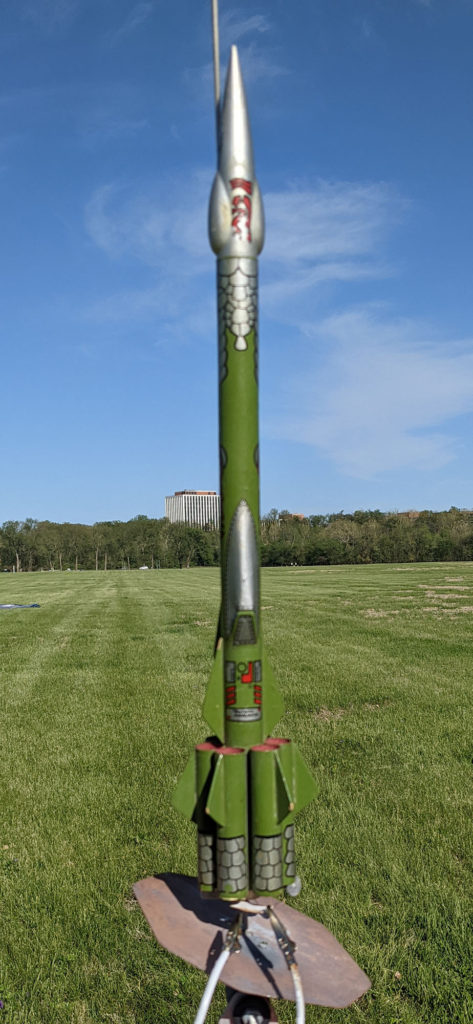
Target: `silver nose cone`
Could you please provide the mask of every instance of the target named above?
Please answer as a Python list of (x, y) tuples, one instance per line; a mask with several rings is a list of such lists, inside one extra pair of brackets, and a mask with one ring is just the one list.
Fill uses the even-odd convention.
[(259, 187), (255, 177), (252, 144), (247, 105), (237, 48), (232, 46), (220, 119), (220, 135), (218, 169), (211, 193), (209, 208), (209, 239), (213, 250), (220, 257), (244, 256), (248, 258), (256, 258), (262, 250), (264, 239), (264, 215)]
[(219, 169), (225, 178), (242, 177), (252, 180), (254, 176), (254, 169), (253, 150), (246, 97), (238, 54), (237, 47), (232, 45), (226, 81), (220, 123)]

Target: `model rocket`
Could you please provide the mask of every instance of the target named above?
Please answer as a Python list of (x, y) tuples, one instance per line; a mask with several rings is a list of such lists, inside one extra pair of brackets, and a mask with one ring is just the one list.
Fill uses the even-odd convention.
[(283, 713), (283, 702), (264, 650), (260, 604), (258, 389), (258, 258), (264, 243), (264, 214), (260, 191), (255, 175), (246, 99), (236, 47), (232, 47), (222, 106), (218, 100), (218, 167), (209, 200), (209, 242), (217, 257), (219, 368), (219, 425), (221, 517), (221, 608), (213, 665), (203, 709), (204, 715), (215, 735), (195, 747), (173, 796), (173, 805), (196, 823), (198, 835), (198, 880), (201, 891), (232, 901), (252, 895), (276, 895), (295, 882), (294, 815), (317, 794), (317, 787), (293, 741), (269, 736)]

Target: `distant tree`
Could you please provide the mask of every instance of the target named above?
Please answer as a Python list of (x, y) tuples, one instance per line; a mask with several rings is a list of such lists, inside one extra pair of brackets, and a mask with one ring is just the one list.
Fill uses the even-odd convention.
[(88, 558), (90, 546), (90, 528), (81, 524), (67, 524), (69, 528), (68, 531), (68, 556), (70, 567), (78, 571), (80, 562), (83, 569), (88, 563)]
[(102, 551), (105, 537), (104, 539), (103, 523), (95, 523), (92, 528), (92, 535), (95, 557), (95, 570), (98, 571), (99, 567), (99, 557)]
[(30, 572), (37, 567), (37, 547), (36, 543), (37, 525), (37, 520), (28, 517), (22, 524), (22, 534), (24, 557), (24, 567)]
[(182, 569), (184, 565), (189, 568), (196, 549), (196, 529), (184, 523), (172, 524), (172, 530), (170, 540), (170, 547), (178, 567)]
[(3, 561), (18, 572), (21, 571), (21, 557), (23, 549), (21, 530), (21, 523), (18, 521), (7, 521), (3, 524), (2, 531), (2, 539)]
[[(352, 515), (341, 512), (328, 515), (312, 515), (302, 519), (285, 510), (272, 509), (261, 521), (261, 559), (263, 565), (396, 562), (473, 559), (473, 512), (453, 507), (444, 512), (383, 513), (378, 510), (356, 510)], [(218, 564), (221, 550), (218, 531), (138, 515), (127, 522), (111, 521), (89, 525), (34, 520), (6, 521), (0, 529), (0, 562), (2, 567), (16, 571), (73, 568), (135, 568), (143, 564), (164, 567)]]

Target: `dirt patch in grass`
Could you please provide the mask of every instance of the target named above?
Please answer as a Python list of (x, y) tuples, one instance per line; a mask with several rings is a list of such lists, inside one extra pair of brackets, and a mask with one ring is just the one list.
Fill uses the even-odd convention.
[(448, 584), (448, 585), (433, 587), (432, 589), (440, 590), (457, 591), (466, 591), (471, 588), (465, 585)]
[(193, 624), (194, 625), (200, 627), (207, 627), (211, 625), (211, 624), (210, 620), (195, 620)]
[(388, 618), (394, 615), (398, 615), (400, 611), (396, 610), (386, 610), (369, 608), (361, 612), (365, 617), (370, 618)]
[(349, 709), (340, 707), (331, 710), (325, 707), (321, 707), (319, 711), (315, 713), (315, 719), (319, 721), (333, 721), (340, 720), (344, 715), (348, 713)]
[[(321, 707), (315, 714), (315, 719), (319, 721), (329, 722), (330, 721), (338, 721), (348, 714), (361, 710), (351, 703), (347, 708), (339, 707), (332, 709), (325, 707)], [(362, 711), (378, 712), (391, 704), (390, 700), (385, 700), (381, 703), (365, 702), (361, 707)]]
[(432, 614), (439, 618), (443, 615), (446, 615), (452, 618), (456, 615), (461, 614), (468, 614), (473, 613), (473, 606), (444, 606), (436, 604), (429, 607), (421, 609), (422, 613)]
[(424, 584), (419, 584), (419, 588), (430, 591), (463, 591), (471, 589), (467, 586), (455, 585), (450, 584), (446, 585)]

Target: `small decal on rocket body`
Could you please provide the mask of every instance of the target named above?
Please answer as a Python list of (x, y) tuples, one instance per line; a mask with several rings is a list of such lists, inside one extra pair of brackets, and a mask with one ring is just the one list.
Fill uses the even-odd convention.
[(232, 192), (232, 219), (231, 221), (233, 234), (250, 242), (252, 241), (251, 230), (252, 204), (251, 198), (252, 190), (252, 182), (241, 178), (234, 178), (230, 181), (230, 185)]

